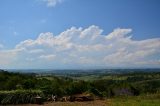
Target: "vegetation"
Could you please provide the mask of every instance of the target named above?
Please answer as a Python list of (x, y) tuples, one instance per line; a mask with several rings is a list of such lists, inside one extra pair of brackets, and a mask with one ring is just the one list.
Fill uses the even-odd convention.
[(109, 103), (110, 106), (159, 106), (160, 102), (160, 100), (159, 102), (160, 94), (158, 93), (154, 94), (149, 94), (145, 95), (147, 94), (138, 96), (134, 97), (136, 96), (128, 97), (116, 97), (112, 99), (109, 99), (107, 103)]
[[(34, 103), (35, 101), (34, 97), (38, 96), (42, 97), (44, 101), (47, 101), (48, 97), (51, 97), (52, 94), (57, 96), (59, 97), (63, 97), (64, 95), (68, 95), (68, 96), (77, 94), (81, 94), (86, 92), (92, 94), (97, 98), (113, 98), (114, 104), (112, 105), (115, 105), (122, 102), (119, 101), (122, 101), (127, 104), (131, 102), (138, 103), (142, 103), (143, 105), (143, 102), (147, 103), (146, 100), (148, 101), (148, 105), (151, 102), (155, 102), (159, 103), (156, 97), (159, 97), (160, 87), (160, 73), (159, 71), (153, 72), (154, 71), (150, 72), (138, 71), (132, 72), (110, 73), (110, 74), (106, 72), (101, 73), (93, 72), (88, 73), (62, 74), (49, 74), (45, 75), (45, 74), (23, 73), (17, 73), (9, 72), (1, 70), (0, 73), (0, 104), (19, 104)], [(143, 96), (141, 95), (153, 95), (147, 98), (150, 98), (143, 100)], [(149, 99), (153, 97), (155, 99)], [(157, 96), (152, 96), (155, 95)], [(137, 102), (140, 101), (142, 102)]]
[(38, 90), (15, 90), (11, 91), (0, 91), (0, 98), (1, 104), (5, 105), (6, 104), (24, 104), (31, 103), (35, 103), (35, 98), (38, 94), (39, 95), (42, 97), (44, 96), (42, 92)]

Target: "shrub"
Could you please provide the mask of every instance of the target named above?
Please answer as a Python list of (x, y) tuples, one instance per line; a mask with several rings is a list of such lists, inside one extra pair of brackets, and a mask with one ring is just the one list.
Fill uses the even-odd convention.
[(35, 99), (36, 96), (41, 96), (42, 98), (44, 97), (42, 92), (39, 90), (14, 90), (10, 91), (0, 91), (0, 104), (22, 104), (30, 103), (34, 103), (36, 102)]

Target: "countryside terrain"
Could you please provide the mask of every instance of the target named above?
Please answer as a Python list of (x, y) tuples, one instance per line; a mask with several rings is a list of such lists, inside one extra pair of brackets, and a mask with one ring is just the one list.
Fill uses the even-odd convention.
[[(80, 70), (74, 71), (76, 70), (65, 71), (63, 70), (59, 71), (55, 71), (49, 70), (51, 71), (31, 71), (26, 73), (25, 71), (12, 71), (0, 70), (0, 105), (7, 105), (11, 106), (15, 105), (22, 106), (36, 106), (40, 105), (51, 106), (92, 106), (129, 106), (127, 105), (136, 106), (159, 106), (160, 102), (160, 69), (107, 69), (105, 70)], [(52, 96), (56, 96), (55, 103), (53, 99)], [(36, 98), (39, 97), (39, 99)]]

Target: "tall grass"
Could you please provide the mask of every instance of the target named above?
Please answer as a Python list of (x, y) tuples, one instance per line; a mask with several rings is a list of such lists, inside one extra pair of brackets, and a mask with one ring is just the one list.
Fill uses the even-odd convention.
[(110, 104), (110, 106), (160, 106), (160, 93), (156, 93), (154, 94), (150, 94), (137, 96), (119, 97), (111, 99)]
[(2, 105), (7, 104), (22, 104), (31, 103), (35, 103), (35, 97), (38, 95), (43, 97), (43, 93), (39, 90), (14, 90), (10, 91), (0, 91), (0, 104), (4, 104)]

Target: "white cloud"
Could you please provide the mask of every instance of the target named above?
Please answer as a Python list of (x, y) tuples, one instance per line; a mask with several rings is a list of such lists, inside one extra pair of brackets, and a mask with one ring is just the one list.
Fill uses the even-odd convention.
[[(58, 35), (54, 35), (53, 33), (49, 32), (45, 33), (41, 33), (36, 39), (30, 39), (23, 41), (16, 45), (14, 49), (10, 50), (4, 52), (0, 51), (0, 58), (2, 58), (0, 61), (1, 65), (8, 63), (17, 66), (21, 65), (21, 67), (25, 67), (30, 68), (29, 66), (40, 68), (49, 68), (47, 67), (55, 68), (53, 67), (62, 68), (69, 68), (73, 65), (78, 68), (85, 67), (98, 67), (102, 68), (107, 67), (149, 67), (147, 66), (154, 67), (160, 67), (160, 38), (156, 38), (143, 40), (133, 40), (130, 34), (133, 29), (124, 29), (118, 28), (114, 30), (110, 34), (106, 35), (102, 35), (103, 30), (97, 26), (93, 25), (85, 29), (81, 28), (77, 28), (73, 27), (63, 32)], [(3, 62), (3, 60), (6, 61), (7, 62)]]
[(51, 54), (49, 55), (42, 55), (38, 57), (41, 59), (50, 60), (54, 60), (56, 56), (57, 55)]
[(62, 2), (62, 0), (41, 0), (46, 3), (47, 7), (55, 7), (57, 4)]
[(121, 38), (125, 38), (127, 35), (127, 34), (131, 33), (132, 29), (122, 29), (118, 28), (116, 29), (111, 33), (107, 36), (106, 35), (106, 39), (111, 40), (112, 39), (113, 40), (117, 40)]
[(43, 53), (44, 52), (43, 49), (33, 49), (35, 50), (31, 50), (28, 52), (32, 54), (35, 53), (37, 54), (38, 53)]

